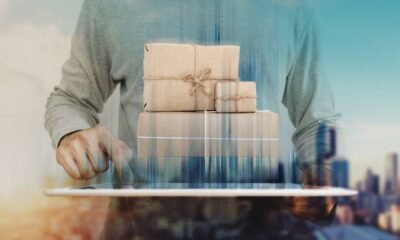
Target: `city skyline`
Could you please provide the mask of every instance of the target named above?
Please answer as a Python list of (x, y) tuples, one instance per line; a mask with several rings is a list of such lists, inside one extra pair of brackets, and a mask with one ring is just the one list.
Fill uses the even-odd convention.
[[(358, 195), (352, 198), (337, 198), (338, 204), (338, 208), (336, 214), (336, 224), (343, 226), (356, 225), (360, 227), (372, 226), (397, 235), (400, 234), (400, 189), (398, 186), (399, 181), (398, 166), (399, 162), (398, 155), (392, 153), (387, 155), (386, 166), (387, 171), (384, 175), (380, 175), (370, 168), (364, 173), (364, 177), (356, 180), (357, 184), (353, 187), (358, 191)], [(349, 162), (347, 159), (337, 159), (332, 161), (332, 185), (338, 187), (344, 187), (348, 184)], [(337, 231), (344, 231), (346, 227), (341, 227), (337, 228), (333, 227)], [(376, 230), (373, 236), (381, 235)], [(382, 178), (384, 184), (380, 184)], [(333, 230), (331, 226), (327, 230)]]
[(397, 45), (400, 41), (400, 31), (398, 31), (400, 1), (390, 0), (384, 2), (375, 0), (359, 1), (337, 0), (335, 1), (316, 1), (318, 17), (320, 21), (320, 30), (323, 62), (326, 70), (326, 75), (330, 82), (334, 93), (337, 111), (342, 114), (341, 124), (343, 129), (344, 141), (344, 155), (351, 160), (352, 184), (355, 184), (355, 179), (361, 178), (368, 166), (383, 175), (385, 156), (388, 152), (400, 152), (400, 112), (397, 105), (400, 100), (398, 92), (400, 88), (399, 74), (400, 56), (400, 49)]

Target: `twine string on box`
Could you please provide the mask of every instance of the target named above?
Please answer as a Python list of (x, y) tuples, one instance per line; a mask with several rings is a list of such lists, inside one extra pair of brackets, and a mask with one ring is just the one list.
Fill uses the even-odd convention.
[(205, 85), (204, 81), (207, 80), (211, 80), (209, 78), (212, 72), (211, 68), (204, 68), (198, 75), (197, 72), (197, 47), (196, 45), (192, 43), (193, 48), (194, 52), (194, 73), (188, 74), (183, 77), (183, 81), (192, 83), (191, 91), (190, 95), (195, 97), (194, 105), (194, 108), (196, 112), (198, 110), (197, 93), (198, 88), (200, 88), (207, 97), (211, 94), (211, 90)]
[(211, 74), (212, 70), (209, 68), (204, 68), (198, 75), (192, 74), (188, 74), (183, 77), (184, 82), (188, 82), (192, 83), (191, 92), (191, 96), (195, 95), (197, 91), (199, 88), (208, 96), (209, 96), (211, 92), (209, 87), (206, 86), (204, 82), (206, 80), (210, 80), (209, 78)]
[(235, 112), (238, 112), (239, 110), (238, 104), (239, 100), (251, 99), (255, 99), (258, 97), (245, 94), (240, 94), (239, 91), (239, 82), (235, 82), (236, 86), (236, 90), (234, 95), (233, 96), (221, 97), (216, 97), (216, 100), (227, 101), (234, 101), (235, 107)]

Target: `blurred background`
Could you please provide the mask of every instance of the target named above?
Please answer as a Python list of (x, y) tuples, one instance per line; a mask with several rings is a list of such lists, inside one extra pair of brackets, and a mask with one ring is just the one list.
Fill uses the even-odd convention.
[[(356, 199), (341, 199), (335, 226), (316, 230), (316, 235), (321, 239), (364, 239), (368, 236), (374, 236), (378, 239), (396, 239), (400, 234), (400, 184), (399, 180), (400, 124), (400, 112), (397, 105), (400, 101), (400, 45), (399, 14), (400, 4), (399, 0), (380, 0), (352, 1), (345, 0), (327, 1), (320, 0), (317, 4), (321, 34), (323, 62), (326, 68), (326, 77), (330, 80), (336, 100), (336, 109), (343, 115), (341, 125), (345, 142), (343, 156), (333, 161), (334, 185), (358, 189), (360, 193)], [(55, 160), (55, 155), (44, 127), (44, 108), (46, 100), (53, 87), (59, 82), (61, 75), (61, 66), (68, 57), (70, 48), (70, 41), (83, 0), (67, 1), (37, 0), (0, 0), (0, 155), (1, 162), (0, 175), (0, 239), (96, 239), (102, 226), (109, 199), (61, 198), (45, 198), (42, 193), (44, 187), (64, 186), (79, 183), (70, 180)], [(118, 93), (109, 100), (101, 118), (103, 123), (115, 131), (117, 110), (114, 106), (118, 100)]]

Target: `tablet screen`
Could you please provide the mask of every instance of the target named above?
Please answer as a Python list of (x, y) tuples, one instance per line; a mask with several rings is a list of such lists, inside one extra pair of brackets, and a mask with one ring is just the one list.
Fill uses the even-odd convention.
[(316, 187), (304, 186), (299, 184), (289, 183), (138, 183), (126, 186), (120, 186), (116, 184), (108, 183), (102, 184), (95, 184), (72, 188), (75, 189), (127, 189), (131, 188), (136, 189), (295, 189), (314, 188)]

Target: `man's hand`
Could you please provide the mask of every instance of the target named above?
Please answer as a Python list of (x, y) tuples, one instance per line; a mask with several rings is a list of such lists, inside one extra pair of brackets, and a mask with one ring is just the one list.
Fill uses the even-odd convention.
[(105, 127), (99, 126), (94, 128), (79, 131), (65, 136), (61, 141), (56, 152), (56, 158), (58, 162), (73, 179), (90, 179), (95, 177), (99, 173), (105, 172), (109, 167), (108, 159), (113, 161), (120, 176), (122, 183), (129, 184), (132, 180), (132, 174), (128, 165), (133, 156), (132, 150), (122, 141), (113, 137)]
[[(296, 217), (300, 219), (313, 221), (322, 225), (330, 223), (333, 219), (335, 212), (336, 202), (333, 198), (325, 197), (294, 197), (286, 199), (286, 207), (289, 212)], [(318, 169), (311, 168), (303, 172), (302, 183), (304, 188), (310, 188), (324, 186), (330, 186), (331, 178), (331, 171), (329, 167), (322, 167)], [(318, 176), (317, 171), (323, 171), (323, 179), (319, 179)]]
[(336, 203), (332, 198), (322, 197), (295, 197), (286, 199), (286, 209), (294, 216), (301, 220), (308, 220), (321, 225), (325, 225), (331, 223), (335, 215), (335, 211)]

